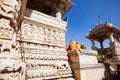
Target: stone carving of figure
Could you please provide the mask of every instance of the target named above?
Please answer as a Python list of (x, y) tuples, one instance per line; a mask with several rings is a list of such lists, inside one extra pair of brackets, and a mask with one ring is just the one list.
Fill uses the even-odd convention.
[[(2, 44), (0, 48), (0, 74), (4, 74), (3, 73), (5, 74), (5, 76), (3, 75), (4, 79), (2, 80), (25, 80), (25, 73), (26, 67), (25, 63), (24, 63), (20, 61), (18, 61), (17, 56), (18, 52), (17, 51), (16, 41), (17, 37), (17, 30), (20, 25), (19, 24), (20, 20), (19, 22), (19, 17), (21, 5), (21, 0), (0, 0), (0, 27), (10, 29), (12, 30), (11, 40), (3, 40)], [(10, 34), (6, 32), (6, 35), (10, 35)], [(2, 37), (8, 37), (6, 36), (2, 35), (4, 36)], [(7, 75), (9, 76), (6, 77), (6, 75)]]
[[(19, 11), (20, 11), (21, 1), (19, 0), (0, 0), (0, 22), (2, 19), (2, 23), (6, 23), (5, 24), (1, 24), (0, 28), (1, 27), (3, 27), (3, 29), (6, 25), (6, 28), (13, 28), (12, 41), (13, 42), (9, 41), (5, 41), (3, 42), (1, 52), (3, 53), (5, 49), (6, 52), (6, 50), (10, 51), (11, 54), (12, 47), (14, 50), (16, 46), (16, 45), (17, 31), (16, 33), (18, 26), (18, 21), (19, 23), (18, 19)], [(10, 35), (8, 32), (7, 35)], [(8, 43), (10, 44), (7, 44)]]
[[(21, 4), (21, 0), (0, 0), (0, 18), (5, 19), (7, 19), (3, 21), (10, 20), (6, 22), (7, 25), (7, 23), (14, 29), (12, 38), (13, 44), (14, 45), (16, 44), (14, 44), (16, 40), (16, 33), (18, 26), (18, 21), (19, 23), (18, 18), (18, 17), (20, 9)], [(9, 22), (10, 22), (10, 23), (9, 24)], [(4, 25), (4, 24), (3, 23), (3, 25)]]

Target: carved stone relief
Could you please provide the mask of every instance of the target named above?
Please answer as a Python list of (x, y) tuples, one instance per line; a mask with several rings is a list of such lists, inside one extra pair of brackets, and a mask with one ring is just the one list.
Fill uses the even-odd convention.
[[(73, 76), (71, 75), (72, 73), (70, 67), (68, 63), (68, 58), (65, 54), (67, 53), (64, 50), (64, 48), (56, 47), (47, 45), (43, 45), (34, 43), (23, 43), (25, 47), (24, 46), (25, 59), (27, 60), (25, 60), (27, 64), (27, 74), (28, 72), (27, 77), (30, 79), (37, 79), (35, 78), (41, 79), (45, 79), (47, 77), (51, 78), (59, 76), (59, 77), (64, 75), (65, 76), (69, 75)], [(64, 51), (64, 56), (63, 54)]]
[(52, 30), (51, 31), (51, 43), (56, 44), (55, 39), (56, 41), (55, 33), (56, 35), (56, 31)]
[[(64, 79), (68, 80), (68, 77), (73, 79), (72, 76), (73, 76), (72, 73), (71, 69), (68, 63), (68, 59), (67, 54), (64, 47), (65, 47), (65, 30), (60, 28), (56, 28), (56, 27), (44, 24), (43, 23), (32, 20), (32, 18), (25, 18), (23, 23), (22, 26), (23, 33), (22, 36), (24, 37), (23, 40), (24, 49), (25, 59), (27, 66), (27, 76), (30, 80), (32, 79), (37, 80), (41, 79), (42, 80), (53, 79), (58, 78), (62, 79), (64, 76)], [(29, 33), (28, 34), (24, 34), (25, 31)], [(36, 34), (37, 35), (32, 35), (34, 34)], [(26, 35), (30, 35), (30, 38), (29, 36)], [(31, 36), (33, 37), (32, 39)], [(33, 29), (33, 33), (32, 31)], [(47, 24), (47, 21), (46, 22)]]
[(44, 42), (44, 32), (42, 27), (41, 29), (38, 25), (38, 28), (37, 33), (39, 33), (37, 39), (38, 42)]
[(18, 61), (19, 57), (18, 59), (18, 48), (16, 44), (17, 32), (18, 26), (19, 20), (18, 22), (18, 17), (21, 5), (21, 0), (0, 0), (0, 42), (1, 40), (0, 45), (0, 76), (3, 76), (1, 77), (0, 78), (0, 80), (2, 79), (3, 80), (25, 80), (26, 67), (25, 63), (24, 63), (20, 61)]
[(16, 23), (20, 9), (21, 4), (21, 0), (0, 0), (0, 5), (1, 3), (0, 8), (0, 15), (4, 18), (9, 20), (8, 23), (10, 21), (11, 26), (15, 29), (17, 25), (16, 26), (17, 22)]
[(1, 38), (5, 38), (12, 39), (13, 29), (11, 28), (12, 29), (8, 28), (0, 27), (0, 36)]
[[(0, 33), (1, 36), (10, 38), (11, 36), (10, 34), (9, 36), (9, 33), (12, 34), (12, 45), (10, 46), (14, 45), (15, 41), (16, 43), (16, 36), (17, 38), (16, 34), (18, 34), (16, 32), (18, 27), (17, 23), (18, 25), (17, 18), (18, 20), (18, 15), (20, 10), (21, 2), (20, 0), (0, 0), (0, 5), (1, 3), (0, 8), (0, 19), (1, 27), (0, 25), (1, 35)], [(13, 33), (10, 31), (12, 27), (13, 31)]]
[(8, 38), (11, 39), (12, 38), (13, 30), (11, 26), (10, 25), (10, 20), (8, 20), (4, 18), (0, 18), (0, 37), (4, 38)]
[(23, 23), (22, 26), (23, 26), (22, 29), (23, 30), (22, 33), (23, 40), (31, 42), (35, 42), (40, 43), (55, 45), (64, 46), (65, 45), (64, 41), (65, 43), (64, 36), (65, 38), (65, 33), (63, 32), (58, 32), (56, 28), (56, 30), (51, 29), (53, 28), (48, 28), (44, 26), (46, 25), (40, 25), (40, 26), (36, 24), (31, 24)]

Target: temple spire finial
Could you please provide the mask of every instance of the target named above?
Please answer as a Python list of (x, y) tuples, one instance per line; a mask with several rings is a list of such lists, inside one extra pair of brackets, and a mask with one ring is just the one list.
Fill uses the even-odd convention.
[(101, 16), (98, 16), (99, 22), (99, 24), (102, 24)]

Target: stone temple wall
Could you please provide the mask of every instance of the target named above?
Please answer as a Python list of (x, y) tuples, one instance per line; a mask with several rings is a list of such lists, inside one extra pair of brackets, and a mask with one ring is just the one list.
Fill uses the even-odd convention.
[[(59, 79), (64, 80), (73, 80), (72, 76), (73, 77), (71, 69), (69, 65), (68, 60), (67, 54), (65, 50), (65, 35), (66, 29), (65, 31), (66, 22), (62, 21), (63, 20), (58, 20), (52, 17), (39, 12), (33, 10), (31, 16), (32, 17), (24, 17), (23, 23), (22, 24), (21, 29), (19, 32), (18, 39), (19, 45), (19, 53), (21, 53), (22, 57), (25, 62), (27, 66), (27, 78), (30, 80), (46, 80), (44, 79), (48, 80), (50, 79), (55, 80)], [(64, 27), (59, 25), (63, 24), (62, 25), (64, 24)], [(43, 20), (41, 22), (41, 19), (45, 19)], [(32, 16), (33, 15), (35, 16)]]
[[(26, 14), (31, 14), (28, 16), (26, 15), (23, 20), (21, 24), (22, 19), (20, 14), (24, 15), (21, 13), (25, 10), (25, 5), (20, 2), (23, 2), (24, 4), (24, 0), (0, 0), (0, 80), (74, 80), (70, 66), (69, 66), (67, 54), (65, 50), (65, 35), (67, 22), (61, 20), (44, 14), (36, 11), (34, 10), (26, 10)], [(24, 9), (21, 9), (21, 7), (24, 8)]]

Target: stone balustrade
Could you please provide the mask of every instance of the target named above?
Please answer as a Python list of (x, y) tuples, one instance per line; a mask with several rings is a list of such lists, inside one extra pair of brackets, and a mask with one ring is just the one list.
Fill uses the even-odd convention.
[(61, 20), (56, 18), (42, 13), (35, 10), (30, 9), (26, 9), (26, 15), (25, 13), (26, 17), (29, 17), (27, 18), (35, 21), (38, 22), (49, 25), (49, 26), (53, 26), (57, 28), (59, 28), (65, 30), (66, 30), (66, 28), (67, 22)]

